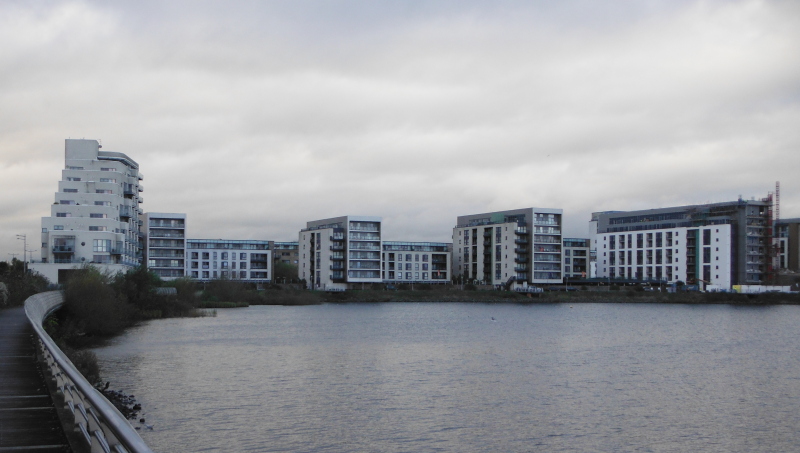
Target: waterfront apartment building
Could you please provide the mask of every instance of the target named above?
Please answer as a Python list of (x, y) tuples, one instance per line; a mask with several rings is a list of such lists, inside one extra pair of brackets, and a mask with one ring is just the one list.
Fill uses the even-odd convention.
[(793, 218), (789, 219), (780, 219), (775, 222), (775, 238), (777, 253), (777, 268), (781, 270), (789, 270), (795, 272), (800, 272), (800, 218)]
[(526, 208), (514, 210), (459, 216), (453, 232), (453, 272), (461, 281), (495, 285), (504, 285), (515, 288), (541, 284), (562, 284), (562, 210), (547, 208)]
[(186, 244), (186, 264), (185, 275), (200, 281), (207, 281), (215, 279), (228, 279), (238, 281), (258, 283), (268, 283), (272, 281), (272, 241), (254, 240), (194, 239), (187, 239)]
[(591, 240), (584, 238), (564, 238), (562, 248), (563, 268), (565, 283), (570, 279), (577, 280), (575, 279), (587, 278), (590, 274), (590, 251)]
[(608, 233), (596, 235), (598, 277), (602, 278), (671, 283), (682, 282), (703, 287), (710, 285), (723, 289), (730, 289), (732, 285), (731, 257), (731, 224), (719, 224), (702, 227), (686, 227), (666, 228), (628, 233)]
[(451, 278), (451, 265), (452, 243), (426, 242), (413, 242), (383, 241), (382, 266), (381, 277), (386, 284), (413, 283), (449, 283)]
[(280, 263), (297, 265), (299, 262), (298, 246), (299, 247), (298, 242), (276, 242), (272, 243), (274, 247), (273, 251), (273, 255), (275, 263)]
[(143, 177), (135, 160), (120, 152), (101, 151), (101, 145), (97, 140), (77, 139), (66, 139), (65, 144), (65, 164), (49, 217), (42, 217), (41, 250), (41, 263), (32, 264), (31, 268), (55, 283), (63, 282), (68, 272), (84, 264), (91, 264), (109, 272), (126, 271), (140, 265), (142, 257), (140, 239), (142, 188), (141, 181)]
[(163, 213), (147, 212), (144, 216), (144, 254), (148, 269), (164, 280), (171, 280), (185, 276), (186, 264), (185, 260), (186, 250), (186, 213)]
[(370, 216), (344, 216), (307, 222), (307, 227), (299, 232), (299, 252), (298, 279), (305, 280), (307, 289), (322, 290), (344, 290), (359, 285), (382, 282), (381, 270), (382, 218)]
[(772, 201), (769, 197), (761, 200), (748, 200), (636, 211), (592, 213), (592, 223), (596, 229), (597, 273), (600, 278), (655, 279), (701, 285), (716, 285), (726, 289), (734, 285), (758, 285), (767, 283), (771, 272), (772, 248)]

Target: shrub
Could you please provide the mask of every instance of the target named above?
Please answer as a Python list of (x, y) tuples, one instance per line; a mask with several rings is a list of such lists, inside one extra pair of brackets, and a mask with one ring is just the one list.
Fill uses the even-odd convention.
[(66, 284), (65, 295), (65, 309), (74, 319), (80, 329), (87, 335), (109, 336), (119, 333), (134, 322), (134, 309), (128, 304), (120, 300), (108, 283), (111, 278), (92, 267), (85, 267), (74, 274)]
[(5, 283), (0, 282), (0, 307), (2, 307), (6, 306), (9, 296), (8, 288), (5, 284)]

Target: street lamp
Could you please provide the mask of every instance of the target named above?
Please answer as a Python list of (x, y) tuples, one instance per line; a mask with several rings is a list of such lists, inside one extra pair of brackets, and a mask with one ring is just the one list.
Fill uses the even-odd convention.
[(24, 272), (23, 276), (27, 274), (27, 239), (25, 234), (18, 234), (17, 233), (16, 238), (18, 240), (22, 239), (23, 241), (23, 268)]

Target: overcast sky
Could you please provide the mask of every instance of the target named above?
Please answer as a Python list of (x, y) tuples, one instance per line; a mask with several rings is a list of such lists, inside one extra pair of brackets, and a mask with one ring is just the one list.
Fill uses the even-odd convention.
[(306, 221), (348, 214), (383, 216), (385, 240), (449, 241), (457, 215), (535, 206), (564, 209), (567, 236), (586, 236), (592, 211), (641, 209), (765, 196), (781, 181), (781, 217), (800, 216), (800, 1), (773, 1), (299, 1), (59, 1), (0, 1), (0, 261), (23, 249), (15, 234), (26, 234), (38, 260), (41, 217), (49, 215), (64, 162), (64, 138), (100, 139), (104, 150), (126, 153), (141, 165), (145, 211), (187, 213), (190, 238), (295, 240)]

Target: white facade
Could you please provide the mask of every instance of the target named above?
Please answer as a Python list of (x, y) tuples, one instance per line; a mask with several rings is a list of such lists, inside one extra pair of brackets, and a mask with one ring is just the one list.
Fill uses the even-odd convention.
[(123, 153), (100, 151), (101, 146), (97, 140), (67, 139), (65, 143), (65, 166), (51, 210), (51, 216), (42, 218), (41, 261), (30, 266), (53, 282), (58, 282), (60, 271), (74, 269), (83, 264), (91, 264), (111, 272), (126, 271), (140, 264), (142, 256), (139, 239), (141, 208), (142, 177), (137, 163)]
[(689, 284), (697, 284), (703, 287), (710, 285), (727, 290), (731, 288), (732, 276), (731, 224), (723, 224), (698, 227), (684, 227), (613, 233), (597, 233), (593, 242), (596, 246), (597, 256), (597, 278), (642, 280), (675, 283), (679, 281)]
[(272, 282), (272, 241), (246, 240), (198, 239), (188, 239), (186, 250), (186, 266), (185, 275), (194, 279), (205, 281), (216, 279), (224, 279), (262, 283)]
[(449, 283), (451, 278), (451, 261), (452, 243), (406, 242), (384, 241), (382, 257), (382, 278), (385, 283)]
[(453, 275), (465, 282), (475, 282), (494, 285), (506, 285), (515, 288), (538, 284), (562, 284), (562, 210), (546, 208), (527, 208), (514, 210), (459, 216), (453, 232)]
[(307, 227), (299, 232), (298, 252), (299, 256), (298, 271), (298, 278), (306, 281), (307, 289), (328, 290), (345, 290), (351, 284), (381, 283), (381, 226), (382, 218), (370, 216), (344, 216), (308, 222)]
[(185, 269), (186, 237), (186, 214), (180, 213), (159, 213), (147, 212), (144, 217), (145, 245), (145, 257), (148, 269), (164, 280), (171, 280), (184, 276)]

